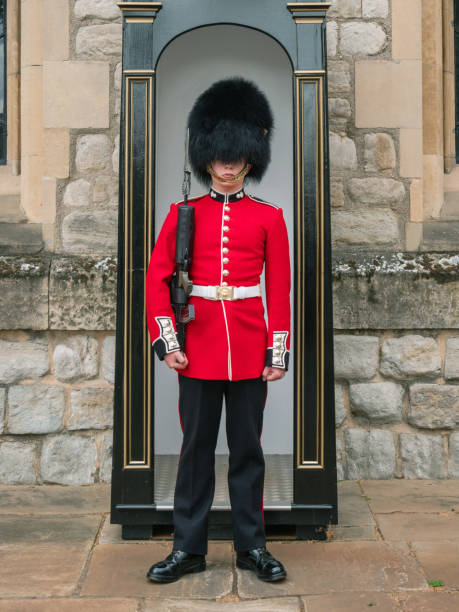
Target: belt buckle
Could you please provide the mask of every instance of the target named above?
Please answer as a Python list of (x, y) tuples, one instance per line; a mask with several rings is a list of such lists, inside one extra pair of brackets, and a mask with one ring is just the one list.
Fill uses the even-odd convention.
[(233, 298), (233, 286), (230, 286), (220, 285), (218, 286), (217, 287), (217, 298), (220, 299), (227, 299), (232, 300)]

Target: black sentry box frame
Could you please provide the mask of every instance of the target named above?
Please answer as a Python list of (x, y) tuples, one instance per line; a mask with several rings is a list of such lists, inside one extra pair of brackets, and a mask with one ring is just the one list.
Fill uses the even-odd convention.
[[(164, 0), (161, 2), (137, 1), (118, 2), (123, 15), (123, 36), (120, 135), (117, 322), (116, 333), (115, 402), (111, 507), (111, 523), (122, 524), (124, 539), (143, 539), (151, 537), (155, 526), (172, 526), (172, 510), (158, 509), (155, 504), (154, 477), (154, 356), (146, 324), (144, 283), (155, 232), (154, 170), (155, 166), (155, 70), (160, 54), (174, 38), (193, 29), (210, 25), (227, 24), (249, 27), (269, 35), (281, 45), (290, 59), (292, 73), (294, 132), (294, 288), (294, 411), (293, 500), (288, 508), (265, 510), (265, 526), (295, 526), (296, 538), (324, 538), (326, 525), (338, 522), (334, 393), (333, 330), (331, 275), (329, 160), (327, 103), (326, 15), (331, 2), (287, 2), (279, 0)], [(211, 510), (210, 535), (219, 533), (230, 537), (231, 512)]]

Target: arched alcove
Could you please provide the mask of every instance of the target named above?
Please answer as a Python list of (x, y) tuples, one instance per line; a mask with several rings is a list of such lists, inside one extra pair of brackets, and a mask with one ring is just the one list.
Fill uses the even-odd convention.
[[(293, 200), (293, 160), (292, 73), (290, 61), (281, 46), (269, 36), (253, 29), (231, 25), (215, 25), (192, 30), (174, 39), (160, 56), (156, 71), (156, 174), (155, 221), (156, 239), (171, 202), (182, 199), (181, 190), (183, 175), (185, 123), (191, 106), (200, 93), (218, 79), (238, 75), (251, 79), (266, 93), (272, 107), (275, 123), (272, 144), (272, 161), (261, 184), (247, 183), (247, 191), (282, 207), (289, 232), (291, 259), (293, 263)], [(293, 373), (294, 364), (292, 359), (291, 370), (283, 380), (270, 383), (263, 427), (263, 446), (265, 453), (293, 454)], [(155, 359), (155, 453), (160, 454), (179, 454), (182, 435), (177, 412), (178, 391), (177, 373), (166, 369), (164, 364)], [(227, 453), (223, 415), (216, 453)], [(192, 195), (199, 195), (207, 190), (192, 176)]]

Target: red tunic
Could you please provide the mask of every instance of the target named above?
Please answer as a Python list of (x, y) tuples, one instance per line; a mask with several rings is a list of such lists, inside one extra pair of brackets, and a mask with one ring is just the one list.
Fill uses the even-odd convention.
[[(291, 278), (288, 233), (281, 208), (248, 195), (242, 190), (234, 194), (221, 194), (212, 189), (208, 194), (189, 199), (189, 203), (195, 207), (195, 232), (192, 257), (189, 275), (194, 285), (208, 285), (248, 286), (258, 284), (265, 263), (265, 282), (268, 328), (266, 327), (262, 297), (251, 297), (235, 300), (220, 299), (212, 300), (191, 294), (188, 303), (194, 305), (195, 319), (186, 324), (185, 353), (189, 362), (185, 369), (176, 371), (185, 376), (204, 379), (233, 380), (261, 377), (265, 364), (288, 369), (290, 342), (290, 298)], [(172, 203), (151, 255), (146, 277), (146, 298), (147, 320), (151, 341), (159, 359), (163, 360), (165, 354), (179, 349), (176, 333), (175, 315), (170, 303), (169, 283), (175, 268), (176, 227), (178, 206), (183, 203)]]

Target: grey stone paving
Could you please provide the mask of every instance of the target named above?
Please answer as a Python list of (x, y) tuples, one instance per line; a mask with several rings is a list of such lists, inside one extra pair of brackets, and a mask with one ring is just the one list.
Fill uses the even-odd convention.
[[(122, 541), (120, 526), (110, 524), (110, 485), (71, 486), (53, 485), (0, 485), (0, 554), (4, 561), (0, 579), (0, 612), (79, 612), (85, 610), (92, 612), (191, 612), (195, 611), (286, 612), (353, 611), (373, 607), (381, 611), (457, 611), (459, 607), (459, 581), (457, 569), (459, 554), (459, 488), (457, 480), (390, 479), (385, 480), (351, 480), (339, 482), (339, 525), (329, 525), (327, 541), (296, 541), (286, 534), (268, 538), (268, 547), (284, 564), (288, 572), (287, 580), (274, 584), (263, 583), (250, 572), (237, 569), (232, 541), (210, 541), (206, 572), (186, 576), (174, 583), (163, 585), (151, 584), (144, 576), (150, 565), (165, 556), (171, 548), (171, 534), (146, 541)], [(427, 581), (441, 580), (444, 586), (434, 587)]]

